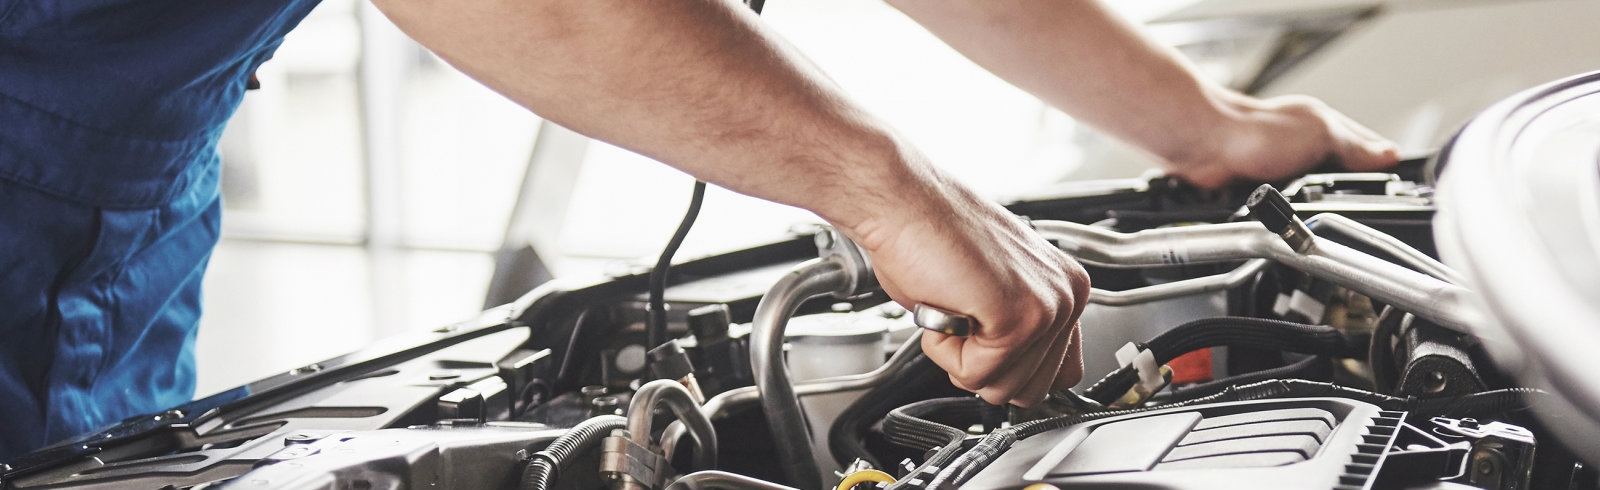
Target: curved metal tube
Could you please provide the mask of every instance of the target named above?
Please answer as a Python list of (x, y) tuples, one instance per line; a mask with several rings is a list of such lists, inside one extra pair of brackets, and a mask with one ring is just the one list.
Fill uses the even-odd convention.
[[(917, 329), (908, 339), (891, 357), (886, 363), (867, 373), (822, 378), (798, 383), (794, 385), (796, 396), (805, 396), (836, 393), (847, 391), (870, 388), (882, 382), (894, 369), (916, 357), (908, 354), (908, 346), (920, 342), (921, 330)], [(711, 398), (702, 407), (702, 411), (712, 420), (719, 420), (725, 416), (728, 411), (761, 400), (756, 386), (748, 386), (725, 391)]]
[(1226, 290), (1244, 284), (1265, 268), (1269, 261), (1265, 259), (1254, 259), (1244, 263), (1230, 272), (1154, 285), (1122, 291), (1110, 291), (1096, 288), (1092, 288), (1088, 301), (1092, 303), (1108, 306), (1126, 306), (1210, 292)]
[(1328, 228), (1366, 245), (1390, 255), (1426, 274), (1454, 284), (1464, 284), (1464, 280), (1455, 270), (1394, 237), (1345, 216), (1331, 213), (1321, 213), (1305, 220), (1306, 225), (1314, 232), (1320, 229)]
[(1315, 240), (1313, 246), (1304, 253), (1297, 253), (1258, 222), (1245, 222), (1157, 229), (1124, 234), (1076, 223), (1057, 221), (1035, 221), (1034, 225), (1042, 236), (1058, 242), (1062, 250), (1087, 263), (1108, 267), (1132, 268), (1264, 258), (1273, 260), (1398, 307), (1448, 328), (1469, 333), (1478, 320), (1472, 313), (1471, 293), (1466, 289), (1355, 250), (1327, 239)]
[(822, 479), (812, 451), (812, 443), (799, 400), (786, 367), (783, 354), (784, 334), (788, 321), (804, 302), (814, 297), (836, 293), (847, 294), (855, 282), (848, 267), (838, 259), (813, 259), (801, 264), (777, 281), (761, 299), (754, 314), (750, 339), (750, 359), (755, 383), (784, 471), (790, 482), (804, 488), (822, 488)]
[(708, 490), (712, 489), (731, 490), (799, 490), (794, 488), (732, 473), (717, 471), (701, 471), (681, 477), (666, 487), (666, 490)]
[(686, 388), (674, 381), (662, 379), (646, 383), (635, 392), (629, 406), (626, 427), (633, 443), (645, 448), (652, 447), (651, 439), (653, 412), (656, 407), (664, 405), (684, 424), (695, 443), (693, 462), (694, 468), (716, 468), (717, 442), (714, 427), (701, 411)]
[[(822, 378), (794, 384), (794, 392), (800, 397), (872, 388), (882, 383), (894, 371), (915, 358), (907, 348), (920, 342), (921, 330), (917, 329), (907, 340), (884, 364), (867, 373)], [(701, 412), (712, 421), (723, 419), (729, 411), (760, 401), (758, 390), (753, 385), (725, 391), (711, 398), (701, 406)], [(682, 423), (675, 421), (666, 428), (661, 439), (667, 457), (670, 461), (677, 442), (686, 431)]]

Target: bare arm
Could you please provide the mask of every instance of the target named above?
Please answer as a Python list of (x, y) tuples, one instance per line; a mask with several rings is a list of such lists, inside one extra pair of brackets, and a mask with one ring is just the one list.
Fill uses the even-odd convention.
[(1264, 100), (1247, 97), (1202, 79), (1179, 53), (1144, 36), (1133, 25), (1095, 0), (888, 0), (895, 6), (977, 63), (1087, 123), (1163, 158), (1173, 171), (1205, 186), (1219, 185), (1234, 177), (1273, 179), (1301, 173), (1331, 154), (1353, 169), (1375, 169), (1394, 163), (1396, 146), (1312, 98), (1292, 97)]
[(947, 339), (933, 356), (958, 384), (995, 403), (1039, 401), (1049, 389), (1069, 387), (1081, 378), (1075, 322), (1087, 296), (1088, 278), (1080, 266), (1020, 224), (1005, 211), (940, 173), (887, 127), (849, 102), (836, 86), (788, 46), (762, 29), (754, 15), (732, 0), (479, 0), (374, 0), (377, 5), (406, 32), (464, 72), (551, 121), (651, 157), (734, 191), (810, 209), (860, 243), (872, 255), (878, 277), (892, 297), (904, 304), (928, 303), (975, 316), (984, 327), (970, 339)]

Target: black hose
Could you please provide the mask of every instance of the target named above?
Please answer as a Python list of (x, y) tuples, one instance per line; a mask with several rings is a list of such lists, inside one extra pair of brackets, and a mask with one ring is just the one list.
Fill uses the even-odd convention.
[(1332, 327), (1266, 319), (1241, 317), (1221, 317), (1197, 320), (1176, 327), (1152, 339), (1147, 345), (1159, 364), (1164, 364), (1183, 354), (1207, 347), (1237, 345), (1308, 354), (1323, 355), (1342, 358), (1356, 358), (1365, 356), (1367, 344), (1365, 337), (1348, 335)]
[[(1276, 320), (1242, 317), (1219, 317), (1192, 321), (1178, 326), (1159, 335), (1145, 345), (1155, 358), (1156, 364), (1165, 364), (1180, 355), (1207, 347), (1238, 346), (1342, 358), (1361, 358), (1367, 354), (1368, 337), (1346, 334), (1329, 326), (1305, 324)], [(1123, 366), (1092, 385), (1083, 393), (1086, 397), (1103, 404), (1109, 404), (1131, 388), (1138, 379), (1137, 371), (1131, 366)]]
[(522, 473), (519, 489), (524, 490), (548, 490), (559, 478), (559, 473), (569, 464), (572, 457), (594, 447), (615, 430), (625, 428), (627, 420), (622, 417), (613, 415), (601, 415), (584, 421), (553, 441), (543, 450), (535, 452), (529, 456), (529, 460)]
[(879, 468), (885, 467), (867, 450), (864, 438), (872, 425), (883, 419), (895, 408), (926, 396), (940, 384), (947, 384), (947, 374), (921, 352), (920, 342), (911, 342), (905, 348), (912, 358), (888, 374), (884, 381), (875, 385), (850, 404), (835, 420), (829, 430), (828, 442), (830, 453), (841, 466), (846, 466), (855, 459), (864, 460)]
[[(884, 419), (883, 428), (886, 437), (890, 442), (911, 448), (925, 450), (938, 445), (939, 449), (911, 473), (918, 474), (936, 468), (943, 468), (953, 460), (964, 454), (963, 443), (967, 437), (967, 432), (959, 428), (932, 421), (929, 417), (960, 420), (976, 420), (982, 418), (982, 413), (989, 405), (976, 397), (958, 397), (927, 400), (900, 407), (890, 412)], [(914, 478), (903, 478), (890, 486), (888, 490), (901, 490)]]
[(1461, 417), (1471, 415), (1494, 414), (1527, 409), (1529, 405), (1529, 398), (1544, 395), (1544, 391), (1532, 388), (1510, 388), (1488, 391), (1455, 397), (1442, 398), (1410, 399), (1406, 405), (1412, 411), (1450, 417)]
[(947, 446), (953, 443), (959, 444), (966, 436), (966, 431), (954, 426), (932, 421), (936, 419), (971, 421), (979, 420), (988, 404), (980, 399), (971, 396), (925, 400), (900, 407), (890, 412), (883, 420), (883, 431), (886, 439), (892, 443), (917, 450), (924, 451), (937, 447)]
[(646, 332), (648, 349), (653, 349), (664, 343), (668, 333), (664, 299), (664, 290), (668, 280), (668, 274), (672, 259), (696, 220), (701, 208), (706, 190), (706, 182), (696, 180), (689, 206), (681, 222), (659, 257), (649, 276), (649, 324)]

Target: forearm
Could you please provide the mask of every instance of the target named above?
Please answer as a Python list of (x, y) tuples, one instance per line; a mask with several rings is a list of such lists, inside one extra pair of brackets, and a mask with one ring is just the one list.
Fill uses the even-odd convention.
[(931, 168), (878, 121), (854, 108), (834, 85), (788, 46), (760, 28), (754, 14), (732, 0), (671, 0), (508, 1), (380, 0), (374, 2), (406, 32), (467, 74), (549, 120), (662, 161), (700, 178), (742, 193), (807, 208), (846, 228), (868, 220), (872, 211), (888, 208), (886, 187), (935, 185)]
[(895, 6), (978, 64), (1098, 129), (1144, 148), (1174, 163), (1193, 158), (1192, 152), (1213, 143), (1208, 130), (1218, 128), (1234, 100), (1234, 94), (1197, 76), (1195, 70), (1179, 53), (1142, 35), (1136, 27), (1095, 0), (888, 0)]

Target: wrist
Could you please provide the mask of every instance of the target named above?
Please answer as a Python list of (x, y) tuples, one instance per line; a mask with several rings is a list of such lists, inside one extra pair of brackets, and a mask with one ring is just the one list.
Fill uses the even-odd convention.
[(848, 153), (850, 160), (841, 166), (842, 170), (828, 187), (829, 192), (821, 193), (805, 206), (848, 236), (867, 246), (887, 224), (930, 219), (939, 214), (941, 205), (948, 200), (949, 182), (916, 149), (894, 137), (883, 137), (862, 145)]

